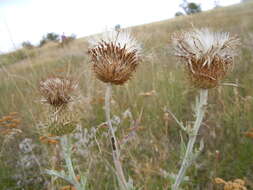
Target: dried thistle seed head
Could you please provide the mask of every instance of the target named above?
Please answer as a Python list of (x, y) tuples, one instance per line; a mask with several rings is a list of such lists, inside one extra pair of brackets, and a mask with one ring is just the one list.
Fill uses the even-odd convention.
[(73, 93), (76, 89), (77, 87), (77, 83), (73, 80), (67, 78), (55, 77), (51, 77), (47, 79), (40, 82), (39, 87), (39, 89), (44, 99), (42, 101), (47, 103), (55, 107), (65, 106), (66, 105), (70, 102), (73, 101)]
[(128, 32), (124, 32), (120, 31), (121, 32), (112, 31), (114, 32), (108, 32), (103, 35), (101, 39), (97, 40), (90, 41), (91, 46), (88, 52), (91, 57), (93, 64), (93, 70), (97, 77), (97, 78), (106, 83), (111, 83), (117, 85), (121, 85), (130, 79), (138, 64), (140, 60), (140, 50), (141, 50), (140, 46), (134, 38)]
[(192, 31), (179, 33), (173, 35), (172, 40), (176, 56), (183, 58), (186, 63), (186, 70), (188, 74), (190, 82), (196, 87), (199, 88), (209, 89), (217, 86), (221, 80), (225, 77), (230, 68), (232, 68), (233, 64), (233, 58), (235, 54), (236, 48), (239, 44), (239, 41), (237, 37), (232, 36), (228, 33), (224, 32), (213, 32), (206, 28), (201, 29), (196, 29)]

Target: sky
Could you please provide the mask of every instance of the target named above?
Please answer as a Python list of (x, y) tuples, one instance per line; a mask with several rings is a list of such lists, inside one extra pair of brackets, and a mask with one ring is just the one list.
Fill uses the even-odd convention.
[[(54, 32), (60, 34), (65, 33), (65, 35), (69, 35), (74, 34), (78, 37), (82, 37), (114, 28), (115, 25), (119, 24), (123, 27), (127, 27), (142, 24), (168, 19), (173, 17), (177, 11), (181, 11), (179, 6), (182, 2), (182, 0), (0, 0), (0, 53), (2, 53), (10, 51), (20, 47), (20, 44), (24, 41), (29, 41), (36, 46), (42, 38), (42, 36), (49, 32)], [(208, 10), (214, 8), (214, 0), (191, 0), (190, 2), (201, 4), (202, 10)], [(219, 5), (224, 6), (239, 3), (241, 0), (219, 0)]]

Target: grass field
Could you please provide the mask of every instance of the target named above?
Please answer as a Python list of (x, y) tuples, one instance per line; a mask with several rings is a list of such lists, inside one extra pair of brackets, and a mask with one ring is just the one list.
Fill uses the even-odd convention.
[[(205, 145), (204, 149), (197, 161), (188, 171), (189, 181), (183, 185), (185, 190), (216, 190), (223, 189), (212, 182), (216, 176), (225, 180), (242, 179), (246, 181), (248, 189), (253, 189), (253, 139), (246, 137), (244, 133), (253, 128), (253, 66), (253, 3), (250, 2), (229, 7), (217, 9), (190, 16), (182, 16), (172, 19), (131, 28), (134, 35), (142, 43), (143, 51), (143, 59), (132, 80), (125, 85), (113, 87), (112, 115), (119, 120), (116, 133), (120, 140), (128, 134), (133, 123), (141, 117), (139, 129), (130, 141), (123, 146), (122, 155), (122, 162), (126, 176), (131, 176), (136, 187), (146, 190), (155, 190), (168, 189), (170, 180), (165, 173), (177, 173), (180, 163), (180, 147), (181, 135), (187, 142), (187, 137), (182, 133), (174, 120), (163, 111), (168, 107), (181, 121), (189, 121), (193, 120), (191, 107), (194, 102), (197, 90), (190, 86), (185, 78), (185, 74), (180, 62), (174, 57), (170, 47), (170, 37), (174, 32), (189, 29), (193, 26), (197, 28), (202, 27), (208, 27), (220, 31), (226, 31), (239, 36), (241, 43), (232, 73), (226, 78), (224, 82), (239, 84), (239, 87), (223, 86), (210, 90), (208, 110), (197, 140), (198, 142), (203, 138)], [(40, 80), (52, 75), (69, 76), (78, 79), (81, 94), (77, 110), (81, 116), (81, 126), (84, 138), (83, 143), (83, 152), (74, 152), (74, 162), (79, 170), (88, 176), (89, 189), (100, 190), (108, 190), (117, 189), (117, 181), (113, 172), (110, 151), (110, 142), (106, 137), (107, 129), (97, 127), (105, 121), (103, 105), (104, 101), (105, 85), (96, 79), (92, 72), (90, 60), (87, 54), (88, 43), (86, 38), (76, 40), (67, 47), (59, 48), (57, 44), (50, 43), (43, 47), (30, 50), (19, 50), (19, 52), (0, 56), (0, 117), (6, 116), (11, 112), (17, 112), (22, 121), (19, 127), (23, 132), (11, 139), (7, 135), (1, 134), (0, 143), (0, 189), (4, 190), (13, 189), (23, 190), (46, 189), (45, 181), (50, 182), (50, 177), (42, 173), (43, 168), (49, 168), (54, 145), (47, 145), (40, 142), (39, 137), (45, 135), (41, 132), (40, 127), (46, 116), (45, 106), (41, 105), (38, 84)], [(24, 139), (32, 139), (32, 151), (22, 151), (21, 145)], [(68, 184), (60, 180), (56, 180), (56, 189)]]

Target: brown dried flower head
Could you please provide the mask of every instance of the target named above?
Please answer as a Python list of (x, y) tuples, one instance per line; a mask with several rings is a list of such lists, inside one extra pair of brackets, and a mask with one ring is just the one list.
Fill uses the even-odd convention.
[(239, 41), (237, 37), (232, 36), (228, 33), (224, 32), (213, 32), (206, 28), (200, 29), (195, 29), (189, 32), (184, 32), (173, 35), (172, 40), (175, 51), (175, 55), (182, 58), (186, 61), (186, 70), (188, 74), (190, 82), (196, 87), (199, 88), (207, 89), (216, 87), (219, 83), (226, 75), (229, 70), (233, 65), (233, 58), (235, 54), (235, 48), (239, 45)]
[(121, 85), (130, 79), (138, 64), (140, 60), (140, 46), (134, 38), (128, 32), (118, 31), (111, 31), (113, 32), (108, 32), (103, 35), (101, 39), (97, 40), (90, 41), (91, 46), (88, 52), (91, 57), (93, 64), (93, 70), (97, 77), (97, 78), (106, 83), (111, 83), (117, 85)]
[(220, 184), (224, 185), (224, 190), (247, 190), (246, 186), (245, 185), (245, 181), (241, 179), (236, 179), (233, 181), (226, 181), (220, 178), (215, 178), (214, 181), (215, 184)]
[(67, 78), (55, 77), (50, 77), (45, 80), (41, 81), (39, 85), (39, 89), (41, 93), (44, 98), (42, 101), (47, 103), (57, 108), (57, 107), (66, 106), (69, 102), (73, 101), (73, 92), (76, 90), (77, 86), (77, 82), (73, 80)]

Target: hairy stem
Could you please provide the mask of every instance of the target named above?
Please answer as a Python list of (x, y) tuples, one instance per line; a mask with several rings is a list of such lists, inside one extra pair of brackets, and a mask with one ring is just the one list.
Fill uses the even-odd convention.
[(194, 156), (193, 149), (199, 129), (203, 120), (205, 113), (207, 103), (208, 95), (208, 90), (205, 89), (201, 89), (200, 92), (199, 98), (196, 99), (196, 105), (195, 109), (196, 119), (194, 123), (194, 125), (191, 131), (189, 131), (189, 140), (187, 146), (187, 147), (183, 161), (180, 169), (178, 174), (177, 175), (176, 180), (172, 187), (172, 190), (179, 190), (179, 187), (183, 180), (185, 175), (186, 171), (191, 164), (192, 160)]
[(67, 173), (63, 171), (49, 170), (45, 170), (46, 173), (52, 176), (57, 176), (55, 177), (61, 178), (68, 182), (72, 185), (78, 190), (85, 190), (85, 187), (86, 183), (82, 183), (83, 182), (85, 182), (85, 180), (81, 180), (81, 183), (77, 180), (76, 176), (72, 162), (71, 157), (71, 151), (72, 147), (71, 146), (70, 137), (68, 136), (64, 136), (60, 138), (61, 146), (63, 153), (64, 158), (67, 168)]
[(77, 189), (78, 190), (83, 190), (80, 183), (78, 181), (76, 177), (76, 176), (73, 166), (71, 158), (71, 145), (70, 138), (67, 134), (66, 136), (61, 137), (61, 143), (63, 150), (65, 162), (67, 166), (69, 177), (71, 178), (72, 182), (72, 183)]
[(109, 125), (109, 129), (111, 136), (112, 151), (113, 159), (116, 171), (116, 173), (120, 186), (121, 189), (123, 190), (127, 190), (127, 183), (123, 172), (122, 165), (120, 159), (120, 155), (119, 148), (116, 136), (115, 135), (114, 129), (113, 129), (110, 116), (110, 104), (112, 91), (112, 87), (111, 84), (108, 83), (106, 88), (105, 101), (105, 111), (107, 124)]
[[(53, 148), (53, 152), (52, 163), (52, 169), (56, 170), (58, 166), (60, 159), (60, 147), (57, 143)], [(51, 176), (51, 186), (52, 190), (53, 190), (57, 189), (54, 187), (55, 180), (53, 176)]]

